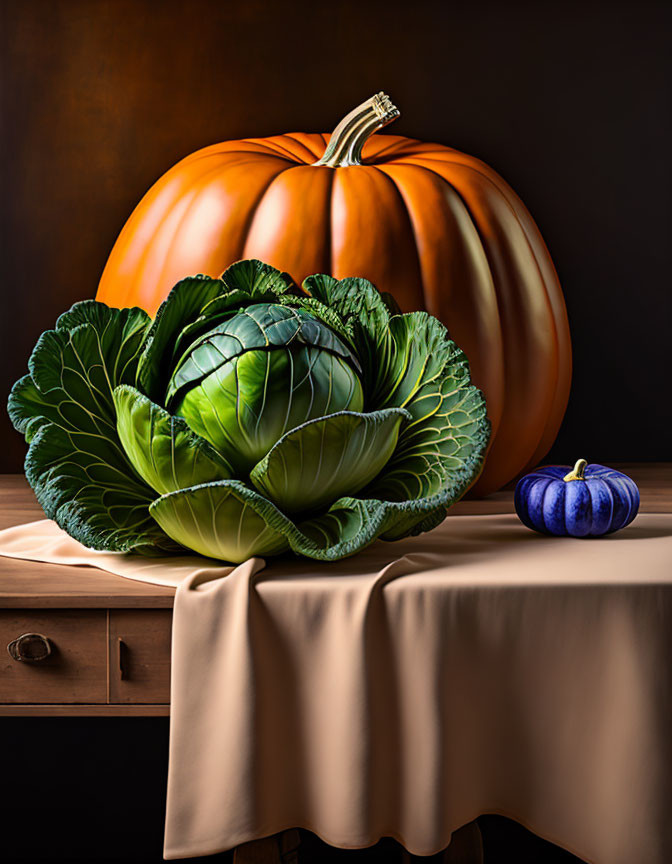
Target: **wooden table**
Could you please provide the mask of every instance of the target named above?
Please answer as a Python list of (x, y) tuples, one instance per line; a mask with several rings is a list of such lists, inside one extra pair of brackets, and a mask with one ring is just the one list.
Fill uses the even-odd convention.
[[(168, 716), (170, 705), (170, 643), (174, 589), (137, 582), (96, 569), (0, 558), (0, 716)], [(640, 486), (642, 512), (672, 512), (672, 463), (629, 463), (615, 466), (629, 474)], [(0, 475), (0, 529), (45, 517), (22, 475)], [(291, 831), (235, 849), (235, 864), (290, 864), (300, 839), (297, 831)], [(46, 659), (35, 663), (16, 662), (3, 646), (25, 633), (38, 633), (48, 638), (52, 651)], [(449, 511), (455, 515), (512, 513), (514, 509), (512, 487), (481, 500), (459, 502)], [(444, 856), (445, 863), (480, 859), (480, 835), (474, 822), (456, 833)]]
[[(170, 642), (174, 589), (126, 579), (97, 569), (0, 558), (0, 716), (165, 716), (169, 714)], [(672, 512), (672, 463), (628, 464), (617, 466), (633, 477), (641, 489), (641, 512)], [(22, 475), (0, 475), (0, 529), (43, 518), (43, 513)], [(48, 636), (53, 648), (51, 655), (40, 663), (16, 663), (2, 647), (28, 631)], [(482, 500), (458, 502), (450, 511), (454, 515), (513, 513), (512, 489), (508, 488)]]

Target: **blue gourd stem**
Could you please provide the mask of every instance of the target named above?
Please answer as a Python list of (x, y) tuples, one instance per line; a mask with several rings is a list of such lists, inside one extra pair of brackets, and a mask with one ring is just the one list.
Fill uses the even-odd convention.
[(567, 474), (563, 478), (564, 481), (581, 480), (585, 480), (584, 472), (588, 462), (584, 459), (579, 459), (575, 464), (574, 468)]

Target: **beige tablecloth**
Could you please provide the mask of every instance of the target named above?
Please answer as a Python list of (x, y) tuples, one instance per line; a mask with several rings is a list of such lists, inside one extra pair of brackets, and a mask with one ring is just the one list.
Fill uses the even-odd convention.
[(290, 827), (307, 827), (335, 846), (360, 847), (392, 835), (414, 854), (430, 855), (449, 844), (451, 832), (483, 812), (503, 813), (594, 864), (666, 864), (672, 860), (672, 671), (672, 515), (643, 515), (621, 533), (599, 540), (548, 539), (527, 530), (512, 516), (453, 517), (429, 534), (392, 544), (378, 542), (357, 557), (330, 565), (284, 559), (269, 566), (257, 558), (233, 569), (200, 558), (146, 559), (86, 550), (47, 521), (0, 532), (0, 554), (65, 563), (89, 564), (132, 578), (178, 586), (174, 614), (170, 756), (165, 849), (167, 859), (211, 853)]

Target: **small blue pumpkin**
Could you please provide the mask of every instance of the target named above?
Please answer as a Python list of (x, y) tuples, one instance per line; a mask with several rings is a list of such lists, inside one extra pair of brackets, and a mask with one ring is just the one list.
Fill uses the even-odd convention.
[(529, 528), (547, 534), (578, 537), (599, 536), (615, 532), (629, 524), (635, 517), (638, 511), (640, 498), (638, 487), (629, 476), (598, 464), (587, 464), (586, 460), (580, 459), (571, 471), (568, 466), (549, 466), (540, 468), (522, 478), (517, 484), (514, 495), (515, 509), (522, 522)]

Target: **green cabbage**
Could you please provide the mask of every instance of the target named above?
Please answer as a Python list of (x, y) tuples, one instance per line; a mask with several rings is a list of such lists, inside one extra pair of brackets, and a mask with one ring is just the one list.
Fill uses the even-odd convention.
[(46, 515), (89, 548), (155, 554), (187, 549), (232, 562), (289, 551), (328, 562), (353, 554), (378, 538), (392, 540), (431, 529), (479, 475), (490, 434), (483, 395), (470, 381), (468, 363), (441, 323), (424, 312), (400, 314), (393, 301), (365, 280), (312, 276), (299, 289), (282, 273), (258, 261), (240, 261), (217, 279), (198, 275), (178, 282), (152, 321), (141, 309), (113, 309), (94, 301), (79, 302), (40, 338), (29, 360), (29, 373), (15, 384), (9, 399), (10, 418), (29, 444), (25, 472)]

